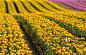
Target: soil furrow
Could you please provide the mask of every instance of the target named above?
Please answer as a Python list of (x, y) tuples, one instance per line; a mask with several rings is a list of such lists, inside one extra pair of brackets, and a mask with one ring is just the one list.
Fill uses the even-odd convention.
[(14, 6), (16, 11), (18, 12), (16, 13), (20, 13), (17, 6), (13, 0), (13, 2)]
[(25, 29), (21, 23), (17, 21), (20, 25), (20, 27), (23, 32), (23, 34), (25, 34), (24, 38), (26, 41), (26, 43), (29, 47), (32, 52), (32, 55), (46, 55), (43, 50), (41, 46), (36, 40), (32, 41), (33, 40), (31, 36), (30, 35), (26, 33)]
[(7, 3), (8, 2), (4, 1), (5, 5), (5, 12), (8, 13), (9, 13)]

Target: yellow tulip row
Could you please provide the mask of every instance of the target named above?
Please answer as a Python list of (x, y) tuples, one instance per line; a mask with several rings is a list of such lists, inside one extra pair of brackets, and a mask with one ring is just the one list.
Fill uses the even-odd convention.
[[(54, 21), (50, 21), (49, 19), (43, 17), (38, 15), (35, 15), (31, 17), (28, 17), (28, 18), (24, 18), (25, 20), (27, 20), (28, 23), (30, 23), (30, 24), (33, 27), (33, 29), (36, 29), (37, 33), (42, 41), (45, 41), (46, 44), (47, 44), (47, 46), (50, 46), (50, 48), (53, 51), (54, 50), (56, 51), (56, 55), (58, 53), (61, 54), (61, 51), (62, 51), (62, 54), (72, 54), (72, 53), (74, 54), (77, 54), (72, 52), (72, 50), (70, 50), (69, 48), (72, 46), (76, 48), (82, 48), (82, 49), (79, 50), (83, 50), (83, 53), (86, 52), (85, 50), (85, 48), (83, 48), (86, 44), (85, 44), (86, 42), (85, 41), (78, 41), (78, 42), (77, 41), (72, 41), (72, 44), (70, 42), (66, 42), (62, 40), (63, 37), (62, 36), (64, 36), (65, 37), (66, 36), (66, 37), (70, 37), (71, 39), (72, 40), (72, 38), (79, 38), (71, 34), (71, 33), (68, 32), (69, 31), (64, 29), (64, 28), (59, 27), (59, 24), (57, 24)], [(65, 47), (65, 49), (63, 49), (63, 47), (61, 48), (62, 45), (66, 45), (67, 47)], [(61, 42), (61, 45), (58, 44)], [(83, 40), (86, 40), (83, 38)], [(69, 51), (66, 50), (69, 49)], [(56, 35), (56, 37), (54, 35)], [(55, 41), (56, 43), (54, 43)], [(79, 45), (80, 43), (81, 45)], [(79, 51), (77, 50), (77, 52)], [(80, 53), (82, 53), (81, 51)], [(41, 27), (41, 26), (43, 26)], [(42, 28), (43, 27), (43, 28)], [(60, 39), (61, 39), (61, 40)]]
[(42, 1), (36, 1), (38, 2), (50, 10), (55, 12), (59, 12), (60, 11), (52, 7), (46, 3)]
[[(22, 34), (23, 32), (21, 30), (19, 26), (21, 24), (17, 23), (17, 20), (15, 20), (15, 18), (13, 18), (10, 14), (4, 14), (4, 13), (3, 14), (1, 13), (0, 17), (1, 17), (0, 20), (2, 21), (0, 22), (0, 33), (1, 35), (0, 35), (0, 44), (2, 45), (0, 46), (1, 52), (0, 54), (2, 54), (5, 55), (7, 52), (9, 52), (7, 55), (16, 55), (17, 54), (17, 55), (24, 55), (25, 52), (27, 55), (31, 55), (32, 51), (29, 50), (31, 48), (28, 47), (27, 44), (25, 44), (26, 41), (24, 39), (21, 38), (24, 36), (24, 34)], [(3, 16), (5, 16), (3, 17)], [(4, 17), (6, 17), (4, 18)]]
[(77, 11), (69, 10), (60, 6), (53, 2), (49, 1), (44, 1), (46, 2), (59, 9), (64, 11), (74, 13), (74, 12), (77, 13), (82, 14), (86, 14), (86, 12), (81, 12)]
[(28, 1), (30, 2), (40, 10), (44, 12), (52, 12), (44, 8), (40, 5), (34, 1)]
[[(70, 16), (75, 17), (75, 16), (82, 19), (85, 19), (86, 15), (83, 14), (86, 14), (85, 12), (76, 12), (76, 11), (71, 11), (71, 12), (67, 11), (65, 12), (65, 9), (62, 9), (63, 11), (59, 11), (57, 10), (58, 12), (53, 12), (53, 13), (56, 13), (56, 14), (62, 14), (62, 15), (70, 15)], [(43, 12), (47, 12), (47, 9), (44, 8), (40, 5), (34, 1), (28, 1), (31, 2), (32, 4), (35, 4), (35, 5), (37, 8), (40, 9), (41, 11), (43, 11)], [(57, 6), (56, 8), (61, 6), (60, 6), (54, 4), (53, 6)], [(52, 9), (52, 12), (54, 8)], [(48, 0), (47, 2), (49, 2)], [(49, 7), (49, 5), (47, 7)], [(49, 8), (50, 9), (51, 7)], [(43, 1), (42, 1), (43, 2)], [(40, 2), (41, 3), (41, 2)], [(53, 2), (52, 2), (53, 3)], [(59, 9), (59, 8), (58, 8)], [(61, 8), (60, 8), (61, 9)], [(55, 9), (56, 10), (56, 9)]]
[[(82, 13), (86, 14), (86, 12), (81, 12), (69, 10), (58, 5), (50, 1), (44, 1), (47, 2), (59, 9), (65, 11), (70, 12), (74, 12), (82, 14), (84, 14)], [(25, 1), (25, 0), (21, 0), (21, 1)], [(27, 1), (31, 1), (29, 0), (27, 0)], [(38, 2), (40, 2), (39, 0)], [(43, 2), (42, 0), (41, 2)], [(46, 5), (47, 5), (47, 4), (46, 3)]]
[[(63, 8), (57, 5), (55, 5), (55, 3), (49, 1), (45, 1), (51, 4), (52, 5), (59, 9), (61, 8), (63, 11), (55, 12), (60, 14), (69, 15), (70, 14), (70, 16), (75, 16), (83, 19), (85, 18), (85, 15), (84, 14), (85, 14), (85, 12), (77, 12), (75, 11), (73, 12), (72, 10), (69, 14), (69, 10), (67, 10), (68, 12), (62, 12), (65, 11), (65, 8)], [(9, 11), (13, 9), (14, 11), (13, 12), (16, 12), (15, 9), (13, 9), (14, 7), (13, 5), (11, 6), (12, 8), (7, 7), (10, 9)], [(39, 10), (42, 10), (43, 12), (46, 12), (46, 9), (43, 8), (43, 7), (41, 7), (42, 9)], [(19, 4), (18, 7), (20, 10), (23, 10), (21, 8), (19, 8)], [(25, 10), (22, 4), (20, 5), (21, 6), (23, 7), (24, 10)], [(2, 9), (5, 11), (5, 8)], [(36, 2), (33, 3), (36, 4)], [(38, 8), (40, 8), (39, 6)], [(38, 4), (37, 4), (38, 7)], [(35, 12), (35, 11), (32, 11)], [(76, 12), (74, 13), (74, 12)], [(18, 0), (17, 0), (18, 1)], [(3, 2), (2, 3), (3, 3)], [(29, 4), (30, 5), (30, 4)], [(49, 5), (48, 6), (49, 6)], [(3, 6), (4, 7), (4, 6)], [(51, 8), (51, 7), (50, 7)], [(60, 7), (60, 8), (59, 8)], [(32, 9), (31, 9), (32, 10)], [(35, 10), (35, 9), (34, 9)], [(43, 9), (43, 10), (42, 9)], [(57, 10), (58, 11), (58, 10)], [(23, 11), (22, 11), (23, 12)], [(4, 13), (4, 12), (3, 12)], [(71, 14), (70, 13), (71, 13)], [(73, 14), (73, 15), (72, 15)]]
[(15, 0), (14, 1), (18, 7), (19, 11), (22, 13), (27, 13), (25, 12), (29, 13), (24, 7), (21, 2), (17, 0), (18, 1)]
[(11, 1), (7, 1), (8, 7), (9, 12), (10, 14), (17, 13), (12, 1), (10, 0)]
[[(79, 12), (79, 11), (73, 11), (73, 10), (69, 10), (58, 5), (55, 3), (50, 1), (44, 1), (61, 10), (66, 11), (66, 12), (78, 12), (78, 13), (83, 13), (83, 12)], [(85, 12), (84, 13), (85, 13)]]
[[(86, 16), (86, 15), (83, 14), (86, 14), (86, 12), (79, 12), (70, 10), (66, 10), (66, 12), (64, 7), (64, 9), (56, 4), (52, 2), (48, 1), (45, 2), (47, 2), (59, 9), (62, 10), (64, 11), (61, 11), (57, 10), (46, 3), (42, 1), (37, 1), (40, 3), (44, 6), (52, 11), (53, 11), (58, 14), (59, 11), (59, 14), (65, 15), (69, 15), (70, 13), (70, 16), (74, 16), (84, 19)], [(59, 8), (59, 7), (60, 7), (61, 8)], [(78, 13), (78, 14), (77, 15), (77, 13)]]
[[(32, 13), (29, 15), (25, 14), (28, 16), (25, 16), (26, 17), (33, 16), (37, 14), (37, 15), (41, 15), (49, 17), (53, 17), (51, 18), (54, 19), (54, 20), (63, 22), (67, 24), (71, 24), (73, 28), (75, 26), (77, 27), (75, 28), (81, 29), (79, 30), (85, 31), (86, 27), (85, 23), (86, 25), (86, 22), (81, 20), (82, 19), (72, 18), (65, 16), (53, 13), (45, 13), (37, 12), (35, 13), (36, 14)], [(22, 15), (19, 16), (21, 16), (24, 17)], [(71, 22), (66, 22), (69, 21)], [(33, 14), (33, 15), (32, 16), (32, 14)], [(58, 17), (58, 18), (57, 19), (57, 17)]]
[[(64, 11), (71, 12), (75, 12), (71, 10), (69, 10), (58, 5), (53, 2), (49, 1), (44, 1), (46, 2), (59, 9)], [(77, 11), (76, 10), (76, 12), (77, 12)]]
[[(31, 0), (33, 1), (47, 1), (49, 0)], [(32, 1), (30, 0), (26, 0), (27, 1)], [(24, 0), (22, 0), (22, 1), (26, 1)]]
[(0, 0), (0, 13), (5, 13), (5, 4), (3, 0)]
[[(47, 11), (49, 10), (43, 8), (38, 4), (34, 1), (32, 2), (33, 1), (29, 1), (34, 4), (41, 10), (46, 13), (36, 12), (35, 14), (33, 13), (30, 14), (30, 13), (26, 11), (22, 4), (18, 1), (15, 1), (17, 5), (20, 12), (23, 12), (19, 14), (17, 13), (16, 15), (24, 17), (28, 17), (30, 18), (25, 18), (28, 22), (28, 23), (32, 24), (30, 25), (34, 27), (32, 28), (35, 29), (37, 28), (37, 33), (44, 42), (45, 40), (45, 42), (47, 45), (48, 47), (49, 45), (51, 50), (56, 50), (56, 54), (59, 53), (60, 55), (62, 50), (62, 54), (67, 54), (69, 55), (69, 53), (72, 54), (72, 52), (72, 50), (69, 50), (67, 51), (71, 45), (71, 43), (65, 43), (65, 41), (59, 39), (64, 37), (61, 37), (63, 36), (65, 37), (66, 36), (71, 38), (72, 41), (72, 38), (79, 38), (75, 36), (70, 33), (69, 34), (67, 29), (66, 31), (64, 28), (59, 27), (59, 24), (54, 23), (56, 22), (51, 21), (46, 18), (40, 16), (38, 15), (43, 15), (51, 17), (54, 17), (52, 18), (56, 20), (60, 21), (59, 20), (63, 22), (69, 23), (69, 22), (65, 22), (68, 21), (70, 21), (70, 23), (71, 24), (74, 26), (74, 23), (78, 23), (77, 24), (76, 26), (81, 29), (81, 27), (84, 31), (85, 28), (82, 27), (85, 27), (85, 21), (84, 23), (81, 19), (79, 20), (76, 18), (72, 18), (65, 16), (62, 15), (64, 14), (69, 15), (69, 13), (61, 11), (60, 13), (60, 11), (56, 12)], [(0, 23), (1, 24), (5, 24), (5, 22), (7, 26), (10, 26), (6, 28), (5, 25), (1, 25), (0, 27), (2, 28), (0, 28), (1, 32), (0, 32), (1, 34), (4, 33), (3, 36), (2, 34), (0, 40), (5, 44), (1, 44), (3, 45), (1, 46), (0, 47), (2, 50), (0, 54), (4, 54), (4, 52), (5, 52), (8, 45), (12, 46), (10, 48), (9, 46), (9, 51), (11, 51), (10, 54), (14, 54), (15, 55), (14, 53), (15, 51), (18, 55), (26, 53), (28, 54), (33, 52), (32, 51), (28, 51), (29, 48), (28, 48), (26, 44), (23, 43), (25, 43), (24, 39), (21, 39), (21, 37), (25, 35), (22, 34), (22, 31), (21, 31), (19, 26), (18, 25), (16, 20), (13, 20), (16, 18), (14, 18), (10, 15), (5, 14), (2, 16), (0, 16), (1, 17), (5, 16), (5, 21), (4, 18), (1, 18), (2, 21), (4, 21)], [(81, 54), (86, 52), (86, 47), (84, 48), (83, 48), (84, 46), (85, 45), (86, 45), (84, 41), (80, 41), (80, 42), (73, 41), (72, 46), (76, 48), (78, 53)], [(8, 9), (11, 11), (10, 14), (13, 14), (11, 13), (15, 11), (13, 10), (12, 12), (13, 7), (14, 8), (12, 2), (13, 1), (9, 2), (11, 1), (6, 1), (10, 4), (8, 4)], [(59, 44), (56, 44), (61, 42), (61, 45), (62, 45), (66, 44), (65, 45), (69, 47), (66, 47), (66, 50), (65, 47), (63, 47), (61, 48)], [(80, 12), (75, 12), (82, 15), (82, 18), (80, 15), (80, 18), (84, 19), (85, 15), (84, 17), (84, 13), (81, 14)], [(17, 46), (15, 47), (20, 50), (17, 51), (15, 50), (12, 50), (13, 46)], [(9, 33), (7, 37), (6, 35), (7, 31), (6, 31), (7, 29), (10, 34)], [(21, 47), (17, 44), (21, 44), (21, 45), (23, 49), (21, 49)], [(37, 10), (33, 9), (34, 11), (31, 10), (31, 12), (33, 12)], [(23, 0), (24, 4), (27, 3), (26, 1), (24, 2)], [(47, 4), (48, 8), (50, 8), (52, 7), (48, 7), (50, 6), (48, 5)], [(13, 39), (13, 35), (12, 32), (14, 33), (14, 37)], [(41, 26), (45, 27), (43, 28), (39, 27)], [(6, 38), (10, 38), (10, 42), (8, 39)], [(54, 34), (57, 35), (55, 38)], [(73, 13), (76, 17), (77, 15)], [(34, 17), (29, 17), (31, 16), (36, 16)], [(18, 41), (16, 42), (14, 44), (14, 41)], [(53, 42), (58, 42), (54, 44)], [(27, 14), (22, 14), (22, 13), (26, 13)], [(19, 39), (16, 38), (19, 36)], [(81, 21), (81, 23), (79, 22), (77, 21)], [(12, 31), (13, 29), (16, 31)], [(28, 7), (27, 5), (24, 6)], [(27, 49), (27, 51), (24, 50)], [(73, 54), (77, 54), (75, 53), (73, 53)], [(28, 4), (30, 5), (29, 2)], [(46, 3), (41, 3), (44, 4)], [(55, 15), (58, 14), (60, 15)], [(65, 19), (62, 18), (64, 17)], [(77, 45), (80, 44), (82, 45)], [(26, 47), (23, 46), (25, 45)], [(81, 48), (83, 49), (79, 49), (80, 48)], [(11, 7), (12, 5), (12, 9)], [(54, 11), (54, 9), (52, 10)], [(34, 22), (33, 20), (34, 18)], [(58, 17), (60, 18), (57, 18)], [(49, 31), (46, 31), (47, 30)], [(18, 42), (19, 41), (21, 42)], [(4, 46), (5, 45), (7, 46)], [(20, 53), (21, 52), (23, 53)]]
[[(60, 9), (61, 7), (61, 10), (66, 11), (74, 12), (82, 14), (82, 13), (86, 14), (85, 12), (79, 12), (70, 10), (63, 8), (60, 6), (50, 1), (45, 1), (51, 4), (57, 8)], [(22, 0), (20, 1), (24, 1), (26, 0)], [(41, 2), (43, 2), (42, 0)], [(19, 0), (17, 0), (17, 1), (18, 1)], [(46, 5), (47, 5), (47, 4), (46, 3)], [(53, 9), (54, 9), (54, 8), (53, 7)]]
[[(55, 48), (51, 46), (51, 48), (52, 50), (58, 50), (58, 51), (56, 51), (56, 55), (57, 53), (61, 53), (61, 49), (60, 49), (60, 46), (58, 44), (47, 43), (47, 42), (50, 42), (50, 40), (47, 40), (47, 39), (51, 39), (52, 37), (48, 37), (46, 38), (46, 34), (47, 34), (47, 32), (45, 32), (46, 30), (45, 28), (47, 28), (45, 23), (44, 23), (41, 25), (45, 27), (42, 31), (42, 33), (39, 33), (40, 32), (40, 30), (38, 30), (38, 35), (39, 35), (43, 41), (46, 41), (46, 44), (49, 46), (51, 44), (51, 45), (56, 46), (57, 45), (58, 47)], [(57, 35), (61, 36), (61, 35), (64, 35), (64, 36), (69, 36), (69, 34), (63, 34), (67, 32), (62, 32), (60, 34), (58, 34), (59, 32), (57, 32)], [(65, 51), (65, 49), (63, 49), (62, 51), (65, 51), (65, 52), (62, 52), (62, 54), (68, 54), (69, 52)], [(55, 37), (52, 40), (53, 43), (55, 40), (58, 40), (61, 37), (57, 38)], [(48, 32), (50, 34), (50, 36), (55, 36), (50, 33), (49, 32), (52, 32), (52, 31), (50, 31)], [(45, 35), (43, 36), (43, 39), (41, 35), (42, 35), (42, 33), (44, 33), (45, 32)], [(35, 25), (37, 29), (40, 29), (39, 26), (36, 26), (36, 24)], [(73, 45), (74, 47), (79, 47), (79, 45)], [(67, 44), (65, 43), (65, 45), (70, 46), (70, 43), (69, 44), (68, 43)], [(51, 26), (49, 26), (49, 29), (52, 29), (52, 27)], [(77, 50), (77, 52), (83, 53), (82, 52)], [(81, 45), (82, 48), (84, 45)], [(85, 52), (85, 49), (82, 50)], [(56, 42), (60, 42), (60, 41), (56, 41)], [(38, 20), (39, 23), (41, 22)], [(37, 20), (34, 21), (37, 22)], [(86, 44), (83, 42), (83, 44)], [(45, 21), (48, 20), (46, 19)], [(74, 54), (76, 54), (75, 52)], [(34, 15), (34, 14), (31, 14)], [(34, 22), (31, 22), (34, 23)], [(52, 25), (52, 23), (51, 24)], [(54, 30), (56, 32), (56, 31)], [(10, 45), (12, 45), (10, 44)], [(67, 48), (67, 49), (69, 49)], [(71, 51), (70, 52), (71, 53)], [(24, 15), (23, 16), (24, 16)], [(39, 16), (38, 16), (39, 17)], [(26, 19), (27, 19), (27, 18)], [(42, 19), (43, 20), (43, 19)], [(44, 22), (44, 21), (43, 21)], [(53, 22), (53, 21), (52, 21)], [(29, 22), (30, 23), (30, 22)], [(45, 25), (44, 24), (45, 24)], [(32, 25), (33, 26), (33, 25)], [(54, 27), (53, 27), (54, 28)], [(33, 28), (34, 29), (34, 28)], [(59, 30), (60, 31), (60, 30)], [(54, 33), (54, 32), (53, 32)], [(71, 35), (70, 35), (71, 36)], [(64, 43), (64, 42), (63, 42)], [(58, 50), (59, 49), (59, 50)], [(15, 52), (15, 51), (14, 52)]]
[[(71, 16), (74, 17), (75, 16), (82, 19), (85, 19), (86, 16), (84, 15), (85, 12), (82, 13), (82, 12), (77, 12), (75, 11), (74, 12), (72, 11), (69, 13), (69, 11), (67, 10), (68, 12), (64, 12), (66, 10), (62, 8), (63, 11), (59, 11), (51, 7), (51, 6), (45, 3), (42, 1), (44, 3), (44, 5), (46, 4), (48, 8), (52, 8), (51, 10), (53, 11), (54, 10), (55, 11), (55, 10), (59, 12), (52, 12), (52, 13), (56, 13), (56, 14), (69, 15)], [(42, 6), (37, 3), (35, 1), (30, 1), (32, 4), (35, 4), (36, 7), (42, 11), (44, 12), (47, 12), (47, 11), (51, 13), (51, 11), (48, 10), (42, 7)], [(26, 12), (29, 13), (29, 12), (27, 12), (27, 10), (24, 12), (25, 9), (21, 3), (19, 3), (20, 5), (19, 5), (16, 3), (20, 12), (26, 13)], [(27, 3), (28, 5), (25, 5), (28, 8), (28, 10), (30, 10), (31, 11), (32, 10), (32, 12), (35, 12), (35, 11), (38, 12), (37, 10), (32, 7), (32, 8), (30, 7), (30, 9), (28, 7), (31, 6), (28, 2), (25, 1), (25, 2), (23, 0), (24, 4), (26, 4)], [(48, 1), (48, 3), (52, 4), (53, 6), (55, 6), (56, 8), (58, 7), (58, 8), (60, 7), (61, 8), (60, 6), (57, 5), (55, 5), (55, 3)], [(20, 7), (23, 7), (22, 9)], [(19, 2), (18, 0), (16, 2), (18, 1)], [(9, 8), (12, 9), (12, 8)], [(22, 10), (22, 9), (24, 9)], [(25, 2), (26, 2), (26, 3)], [(41, 2), (40, 2), (41, 3)], [(10, 10), (9, 10), (10, 11)], [(74, 13), (75, 12), (75, 13)]]
[[(77, 27), (75, 28), (81, 29), (79, 30), (85, 31), (86, 27), (85, 23), (86, 23), (85, 21), (82, 21), (81, 19), (66, 17), (68, 16), (58, 15), (57, 15), (53, 13), (45, 13), (37, 12), (34, 14), (35, 13), (30, 13), (30, 15), (25, 14), (27, 15), (26, 16), (21, 14), (22, 15), (17, 15), (19, 16), (26, 17), (33, 16), (37, 14), (42, 15), (49, 17), (53, 17), (51, 18), (54, 19), (54, 20), (63, 22), (67, 24), (71, 24), (73, 28), (75, 26)], [(66, 22), (69, 21), (71, 22)], [(58, 17), (58, 18), (57, 19), (57, 17)], [(64, 18), (63, 19), (63, 17), (64, 17)]]
[[(63, 22), (67, 24), (71, 24), (73, 28), (75, 25), (76, 27), (77, 28), (81, 30), (81, 28), (84, 32), (86, 28), (86, 21), (82, 21), (81, 19), (73, 18), (72, 18), (65, 16), (57, 14), (58, 15), (53, 14), (55, 15), (50, 14), (46, 13), (48, 14), (43, 14), (43, 13), (40, 15), (49, 16), (47, 17), (52, 17), (53, 20), (54, 18), (54, 20)], [(69, 21), (69, 22), (68, 23), (68, 21)]]
[(26, 1), (22, 1), (28, 9), (29, 10), (32, 12), (40, 12), (37, 10), (32, 6), (31, 5), (31, 4)]

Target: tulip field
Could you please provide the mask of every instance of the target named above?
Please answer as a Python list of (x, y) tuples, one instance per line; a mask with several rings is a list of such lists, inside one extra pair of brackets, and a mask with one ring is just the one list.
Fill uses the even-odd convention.
[[(47, 0), (0, 0), (0, 55), (86, 55), (86, 22), (86, 1), (71, 1), (53, 0), (55, 1)], [(39, 49), (36, 47), (41, 46)], [(29, 40), (25, 40), (25, 38), (27, 39)], [(41, 48), (41, 53), (40, 51)], [(28, 36), (29, 35), (31, 36)], [(40, 44), (37, 44), (38, 43)], [(31, 46), (33, 47), (30, 47)]]

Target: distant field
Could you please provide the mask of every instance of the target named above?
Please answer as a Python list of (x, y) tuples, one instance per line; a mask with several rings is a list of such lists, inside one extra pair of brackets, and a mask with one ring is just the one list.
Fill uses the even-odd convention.
[(83, 55), (81, 54), (86, 55), (86, 1), (80, 1), (82, 2), (76, 1), (76, 2), (72, 0), (73, 1), (65, 0), (67, 1), (58, 0), (54, 1), (56, 0), (51, 1), (41, 0), (22, 0), (0, 0), (0, 33), (0, 55)]

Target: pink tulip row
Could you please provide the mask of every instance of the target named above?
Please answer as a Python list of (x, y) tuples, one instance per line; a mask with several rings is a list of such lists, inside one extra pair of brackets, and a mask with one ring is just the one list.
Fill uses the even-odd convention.
[(72, 8), (67, 6), (66, 4), (66, 6), (62, 4), (62, 6), (66, 8), (67, 9), (74, 10), (72, 11), (76, 11), (85, 12), (80, 10), (74, 9)]
[[(73, 9), (73, 8), (63, 4), (61, 4), (61, 6), (66, 8), (67, 9), (77, 11), (84, 12), (84, 11), (76, 9)], [(56, 2), (59, 3), (61, 2)]]
[[(78, 1), (77, 0), (75, 1), (75, 0), (70, 0), (70, 1), (69, 0), (48, 0), (48, 1), (52, 1), (52, 2), (59, 1), (69, 5), (75, 8), (77, 8), (77, 9), (73, 9), (72, 7), (71, 10), (75, 10), (76, 11), (76, 10), (79, 11), (79, 10), (77, 10), (77, 9), (84, 10), (84, 11), (81, 12), (83, 12), (86, 11), (86, 6), (79, 3), (77, 3)], [(72, 2), (72, 3), (69, 3), (69, 2)], [(75, 4), (72, 4), (72, 3), (75, 3)], [(77, 4), (77, 5), (74, 5)], [(77, 6), (78, 5), (78, 6)]]
[(86, 6), (82, 4), (75, 2), (71, 1), (66, 1), (70, 3), (70, 2), (75, 4), (81, 7), (86, 8)]
[(51, 2), (56, 1), (78, 1), (76, 0), (47, 0), (49, 1), (53, 1)]
[(86, 3), (86, 0), (76, 0), (80, 2), (82, 1), (85, 1)]
[(70, 3), (65, 1), (59, 1), (61, 2), (71, 6), (78, 9), (85, 10), (86, 10), (86, 8), (81, 7)]
[(86, 3), (82, 2), (80, 2), (78, 3), (86, 4)]

